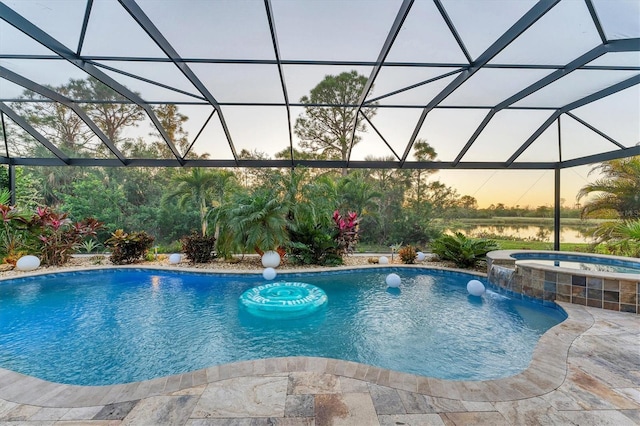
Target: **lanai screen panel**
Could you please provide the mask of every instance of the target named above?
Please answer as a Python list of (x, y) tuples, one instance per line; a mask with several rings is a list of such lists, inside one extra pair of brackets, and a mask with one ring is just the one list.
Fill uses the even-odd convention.
[[(200, 1), (171, 0), (78, 0), (58, 1), (23, 0), (0, 2), (0, 164), (57, 165), (255, 167), (308, 165), (318, 167), (389, 167), (455, 169), (543, 169), (562, 168), (640, 154), (640, 4), (635, 0), (492, 0), (357, 0), (297, 2), (286, 0)], [(308, 144), (297, 123), (311, 108), (331, 114), (349, 113), (341, 154), (308, 156)], [(354, 72), (366, 82), (354, 94), (321, 99), (310, 106), (309, 93), (327, 76)], [(416, 141), (428, 141), (440, 155), (435, 161), (418, 162), (413, 154)], [(78, 124), (75, 132), (62, 125), (42, 125), (46, 115)]]

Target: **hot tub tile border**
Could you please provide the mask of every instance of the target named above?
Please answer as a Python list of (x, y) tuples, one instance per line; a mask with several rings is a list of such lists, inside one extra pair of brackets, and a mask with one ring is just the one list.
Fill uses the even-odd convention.
[[(578, 305), (600, 308), (610, 310), (640, 314), (640, 280), (624, 278), (615, 273), (608, 276), (600, 271), (597, 276), (591, 275), (591, 271), (572, 270), (564, 269), (557, 271), (553, 271), (551, 266), (542, 265), (516, 264), (516, 259), (509, 256), (515, 251), (503, 250), (489, 253), (487, 257), (487, 268), (488, 280), (490, 284), (514, 293), (521, 293), (525, 297), (532, 297), (541, 299), (541, 303), (546, 305), (549, 301), (566, 302)], [(492, 271), (493, 266), (514, 270), (513, 278), (507, 281), (503, 279), (496, 279)], [(562, 252), (561, 254), (569, 259), (582, 259), (585, 255)], [(612, 259), (614, 263), (624, 264), (623, 260)], [(615, 298), (614, 293), (618, 293), (618, 301), (611, 300)]]

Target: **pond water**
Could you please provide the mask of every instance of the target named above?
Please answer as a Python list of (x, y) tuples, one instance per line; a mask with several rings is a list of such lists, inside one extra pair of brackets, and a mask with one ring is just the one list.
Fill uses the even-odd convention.
[[(494, 236), (498, 236), (506, 238), (515, 237), (518, 239), (553, 242), (554, 230), (552, 226), (532, 225), (521, 226), (491, 225), (472, 225), (462, 229), (451, 229), (451, 231), (458, 230), (467, 236), (475, 237)], [(560, 233), (560, 241), (564, 243), (590, 243), (594, 241), (591, 235), (592, 231), (574, 226), (561, 226)]]

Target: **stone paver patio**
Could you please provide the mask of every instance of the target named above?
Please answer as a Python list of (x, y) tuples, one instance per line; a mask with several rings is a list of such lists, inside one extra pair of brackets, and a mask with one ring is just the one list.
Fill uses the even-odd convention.
[(453, 382), (405, 374), (345, 361), (306, 357), (267, 359), (217, 366), (185, 374), (125, 385), (85, 387), (56, 384), (0, 369), (0, 424), (15, 425), (252, 425), (583, 425), (640, 425), (640, 316), (562, 303), (570, 318), (546, 333), (536, 348), (531, 366), (519, 375), (504, 379), (480, 382)]

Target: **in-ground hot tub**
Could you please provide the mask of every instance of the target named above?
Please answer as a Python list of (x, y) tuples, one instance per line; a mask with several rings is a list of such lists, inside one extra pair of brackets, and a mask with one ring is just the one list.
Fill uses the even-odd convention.
[(549, 302), (559, 301), (625, 312), (640, 313), (640, 259), (592, 254), (569, 252), (515, 250), (500, 250), (487, 253), (488, 279), (490, 283), (524, 296), (539, 298)]

